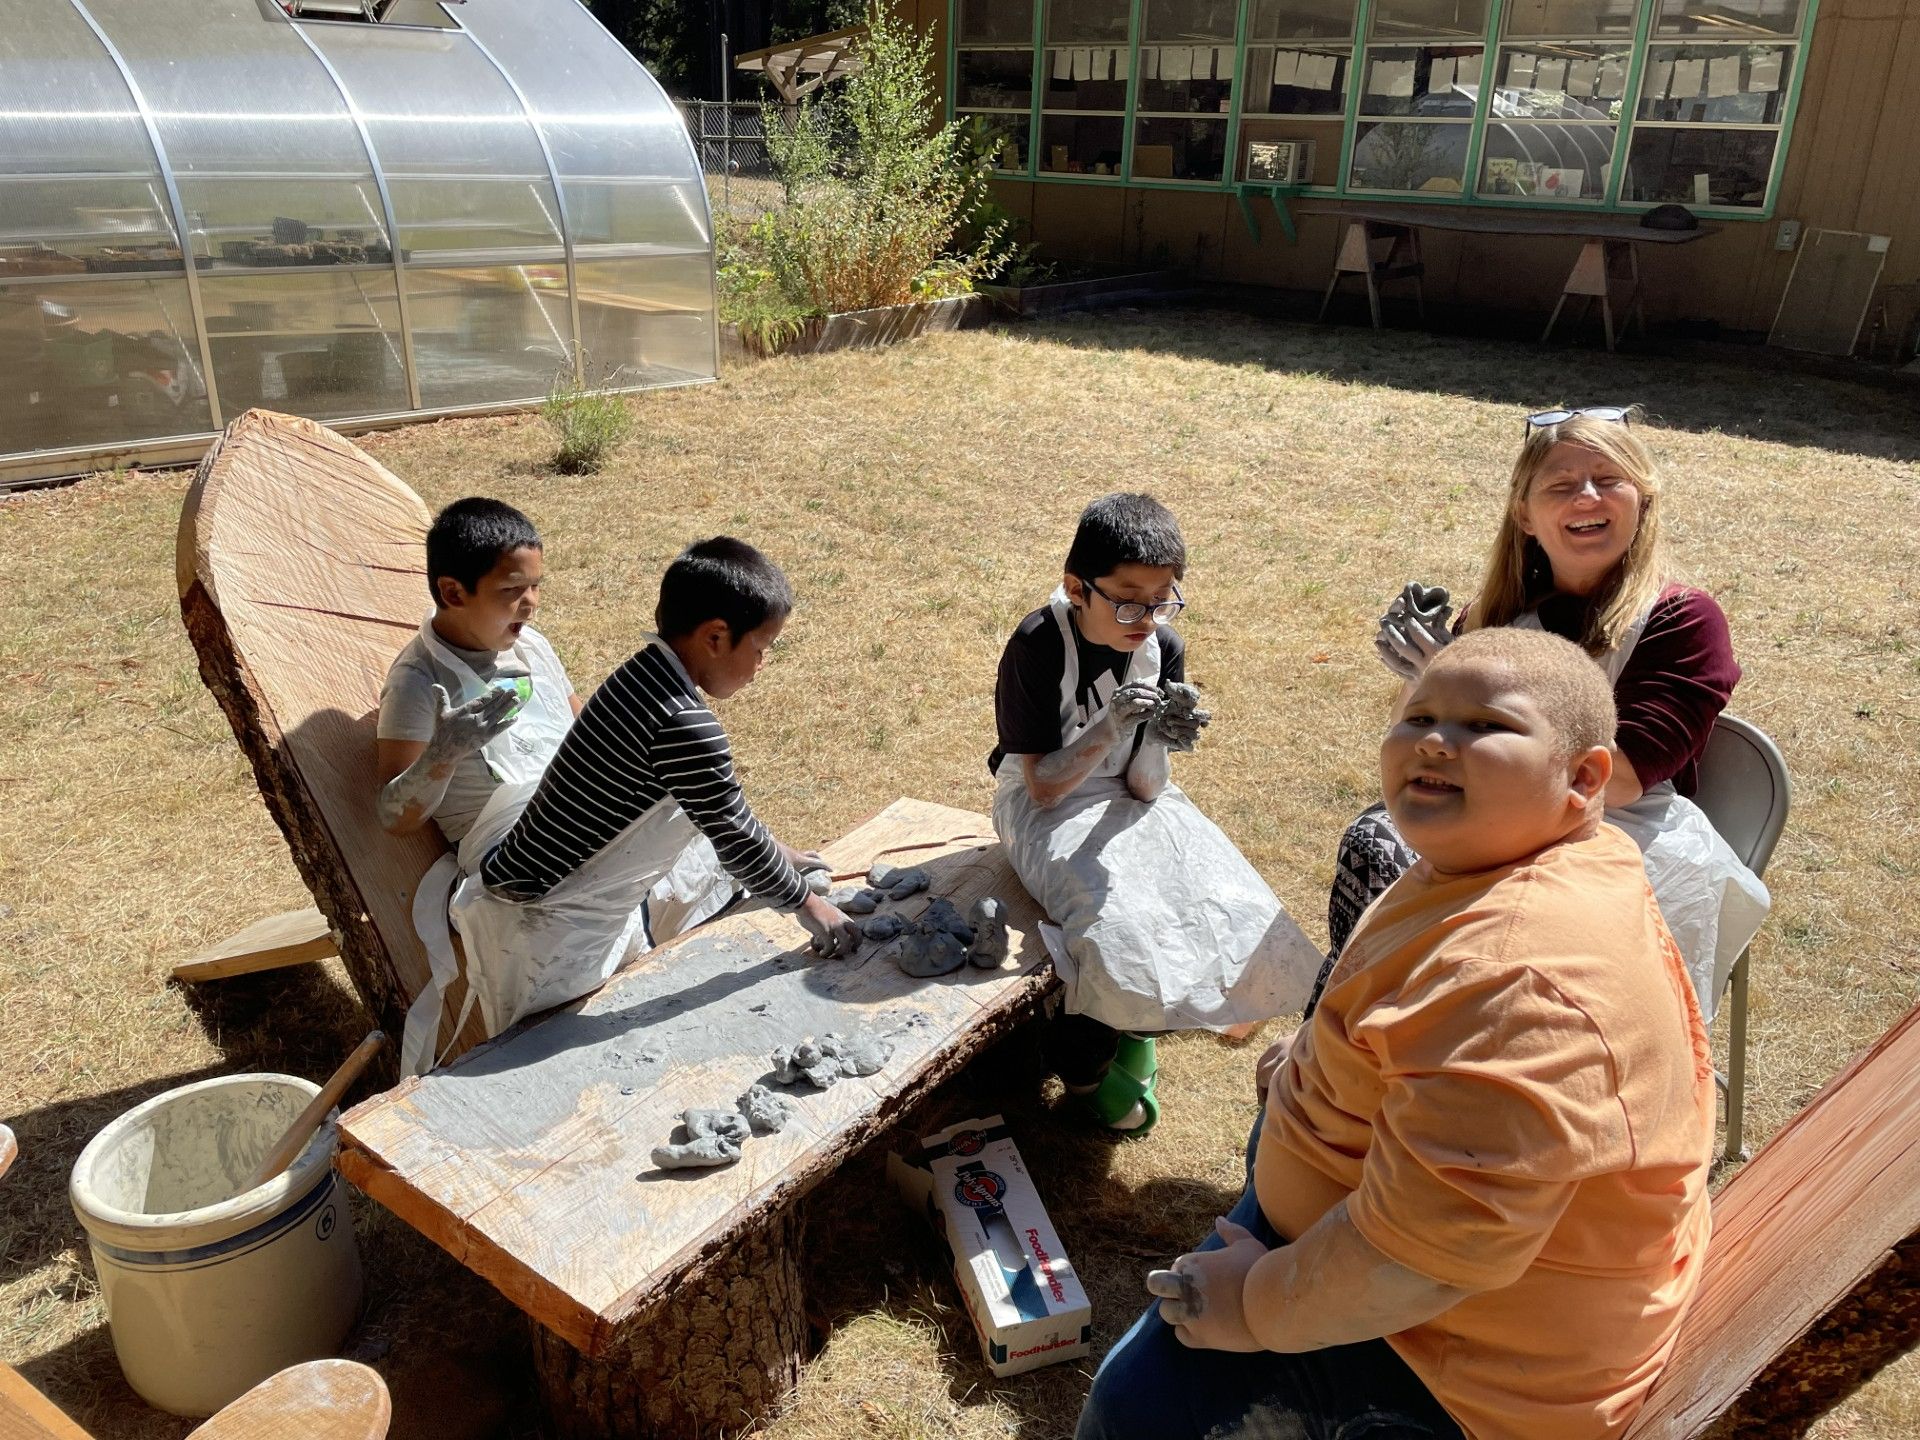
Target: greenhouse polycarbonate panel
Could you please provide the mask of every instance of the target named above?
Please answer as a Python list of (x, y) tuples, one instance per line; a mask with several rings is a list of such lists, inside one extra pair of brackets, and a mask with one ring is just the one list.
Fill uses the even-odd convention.
[(621, 386), (675, 383), (714, 375), (716, 364), (710, 264), (701, 256), (598, 260), (578, 266), (581, 336), (590, 382)]
[(542, 398), (559, 378), (572, 379), (571, 332), (563, 265), (444, 270), (410, 267), (407, 277), (416, 362), (423, 404), (439, 408)]
[(255, 0), (143, 0), (100, 5), (98, 19), (123, 55), (152, 113), (189, 217), (195, 251), (228, 268), (391, 261), (385, 222), (368, 155), (336, 85), (291, 27)]
[(401, 244), (416, 259), (558, 258), (564, 250), (559, 210), (546, 160), (529, 119), (507, 82), (466, 35), (452, 31), (432, 33), (345, 25), (310, 25), (302, 28), (334, 67), (368, 131), (379, 167), (387, 179)]
[(183, 274), (170, 279), (0, 285), (0, 443), (0, 454), (90, 445), (113, 446), (162, 437), (206, 432), (211, 426)]
[(0, 278), (130, 269), (162, 271), (181, 267), (178, 243), (152, 145), (121, 74), (98, 39), (67, 0), (29, 0), (29, 23), (0, 23)]
[(575, 0), (536, 5), (472, 4), (461, 13), (462, 23), (508, 71), (525, 98), (555, 160), (577, 248), (630, 245), (710, 250), (711, 232), (703, 181), (679, 113), (652, 78)]
[(399, 327), (395, 277), (391, 269), (270, 275), (217, 275), (204, 278), (201, 286), (222, 406), (232, 415), (259, 404), (319, 419), (398, 412), (409, 408)]

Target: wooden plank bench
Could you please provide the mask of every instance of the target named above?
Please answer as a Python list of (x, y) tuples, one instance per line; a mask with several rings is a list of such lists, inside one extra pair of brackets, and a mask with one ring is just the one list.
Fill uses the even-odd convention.
[[(876, 946), (845, 962), (812, 961), (793, 918), (759, 910), (725, 918), (642, 960), (594, 997), (503, 1036), (449, 1068), (361, 1105), (345, 1121), (340, 1167), (348, 1177), (491, 1281), (538, 1322), (536, 1352), (558, 1428), (579, 1435), (701, 1435), (737, 1429), (786, 1394), (804, 1353), (800, 1197), (842, 1161), (1028, 1012), (1051, 982), (1034, 911), (979, 815), (901, 800), (826, 851), (840, 873), (856, 874), (882, 854), (930, 867), (937, 892), (961, 907), (990, 892), (1009, 904), (1012, 955), (1007, 970), (912, 981)], [(392, 1035), (429, 974), (409, 913), (415, 885), (443, 847), (434, 832), (389, 837), (374, 817), (373, 720), (386, 667), (425, 613), (424, 506), (405, 485), (340, 436), (313, 422), (254, 410), (236, 420), (203, 463), (183, 508), (177, 556), (183, 613), (206, 681), (228, 717), (363, 1001)], [(788, 1132), (751, 1142), (742, 1161), (724, 1172), (653, 1173), (649, 1156), (684, 1107), (728, 1104), (764, 1075), (775, 1044), (867, 1024), (891, 1031), (895, 1052), (881, 1073), (805, 1097)], [(441, 1039), (455, 1054), (478, 1042), (477, 1019), (456, 1039), (450, 1030), (464, 994), (457, 985), (443, 1012)]]

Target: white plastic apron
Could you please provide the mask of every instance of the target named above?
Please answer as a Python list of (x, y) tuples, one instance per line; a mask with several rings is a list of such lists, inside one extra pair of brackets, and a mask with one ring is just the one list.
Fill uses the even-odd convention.
[[(1033, 804), (1017, 757), (1002, 763), (993, 811), (995, 826), (1018, 876), (1066, 936), (1067, 962), (1058, 964), (1068, 1012), (1088, 1015), (1116, 1029), (1146, 1032), (1230, 1026), (1295, 1011), (1305, 1002), (1321, 957), (1231, 841), (1171, 782), (1152, 803), (1137, 801), (1125, 787), (1132, 746), (1116, 745), (1084, 783), (1050, 810)], [(1048, 605), (1063, 639), (1065, 662), (1060, 691), (1063, 748), (1103, 719), (1116, 685), (1102, 677), (1091, 712), (1082, 717), (1077, 642), (1064, 590), (1056, 590)], [(1132, 656), (1123, 683), (1159, 681), (1160, 649), (1156, 633)]]
[[(675, 908), (674, 927), (652, 937), (663, 940), (716, 912), (732, 897), (732, 885), (710, 844), (670, 796), (658, 802), (539, 900), (516, 904), (487, 892), (477, 873), (489, 852), (511, 829), (537, 789), (551, 752), (529, 771), (520, 759), (452, 855), (443, 856), (422, 880), (413, 909), (414, 926), (428, 952), (433, 981), (409, 1009), (401, 1055), (403, 1073), (421, 1074), (435, 1063), (434, 1046), (445, 996), (459, 970), (447, 924), (459, 931), (467, 959), (468, 1001), (453, 1029), (457, 1032), (476, 1003), (490, 1038), (529, 1014), (580, 997), (602, 984), (645, 938), (646, 901), (655, 896)], [(489, 763), (496, 762), (494, 747), (502, 736), (486, 748)]]
[[(1756, 935), (1770, 908), (1770, 896), (1764, 884), (1741, 862), (1697, 805), (1677, 792), (1670, 781), (1651, 786), (1632, 805), (1608, 808), (1605, 819), (1625, 832), (1640, 847), (1651, 887), (1695, 989), (1704, 1022), (1711, 1021), (1738, 957)], [(1644, 630), (1650, 610), (1636, 621), (1619, 647), (1601, 661), (1611, 683), (1616, 685)], [(1512, 622), (1517, 627), (1543, 629), (1535, 612), (1527, 612)]]

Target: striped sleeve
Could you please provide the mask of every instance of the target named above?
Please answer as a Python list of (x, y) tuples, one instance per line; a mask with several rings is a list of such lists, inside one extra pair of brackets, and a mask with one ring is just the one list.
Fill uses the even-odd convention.
[(718, 720), (705, 707), (693, 707), (662, 721), (653, 754), (656, 779), (713, 845), (726, 870), (742, 887), (774, 904), (797, 909), (809, 892), (799, 872), (787, 861), (776, 842), (748, 806), (734, 770), (729, 742)]

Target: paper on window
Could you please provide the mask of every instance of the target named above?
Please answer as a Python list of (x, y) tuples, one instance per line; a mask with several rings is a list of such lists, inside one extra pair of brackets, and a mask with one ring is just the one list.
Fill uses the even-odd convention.
[(1568, 68), (1566, 82), (1566, 94), (1576, 98), (1590, 98), (1594, 93), (1600, 61), (1590, 58), (1573, 61)]
[(1145, 48), (1140, 51), (1141, 79), (1158, 79), (1160, 75), (1160, 56), (1157, 48)]
[(1317, 57), (1316, 77), (1316, 89), (1331, 90), (1336, 82), (1336, 75), (1341, 62), (1340, 57), (1332, 55), (1321, 55)]
[(1671, 83), (1667, 93), (1668, 98), (1682, 100), (1696, 99), (1701, 95), (1706, 71), (1706, 61), (1698, 59), (1678, 59), (1673, 62)]
[(1740, 94), (1740, 57), (1736, 54), (1713, 58), (1709, 64), (1706, 92), (1709, 98), (1720, 98)]
[(1427, 90), (1429, 94), (1443, 95), (1451, 92), (1454, 85), (1456, 63), (1453, 57), (1435, 58), (1432, 62)]
[(1089, 80), (1091, 76), (1091, 50), (1084, 48), (1075, 48), (1072, 53), (1072, 79), (1077, 82)]
[(1711, 204), (1710, 181), (1710, 174), (1702, 172), (1693, 175), (1693, 198), (1695, 204), (1704, 206)]
[(1542, 92), (1557, 93), (1565, 93), (1568, 62), (1564, 59), (1541, 58), (1536, 75), (1535, 88)]
[(1193, 51), (1185, 47), (1164, 47), (1159, 51), (1160, 61), (1159, 79), (1166, 82), (1183, 82), (1191, 79)]
[(1482, 58), (1479, 53), (1467, 56), (1459, 57), (1456, 66), (1456, 83), (1459, 87), (1466, 88), (1476, 87), (1480, 84), (1482, 71)]
[(1518, 52), (1511, 55), (1508, 60), (1506, 89), (1530, 89), (1535, 88), (1538, 57), (1530, 53)]
[(1783, 55), (1778, 51), (1771, 51), (1755, 57), (1750, 67), (1746, 89), (1750, 92), (1761, 93), (1773, 93), (1780, 89)]
[(1060, 80), (1070, 80), (1072, 76), (1073, 51), (1064, 48), (1053, 50), (1052, 78)]
[(1276, 86), (1295, 86), (1298, 80), (1302, 57), (1298, 52), (1287, 50), (1278, 50), (1275, 54), (1273, 67), (1272, 84)]
[(1609, 58), (1600, 63), (1595, 93), (1601, 99), (1618, 99), (1624, 95), (1626, 73), (1624, 64), (1619, 59)]
[(1673, 61), (1661, 60), (1652, 63), (1643, 88), (1643, 98), (1656, 99), (1664, 99), (1668, 97), (1673, 69)]
[(1231, 78), (1233, 52), (1231, 47), (1213, 47), (1210, 53), (1211, 74), (1214, 78), (1226, 80)]
[(1114, 51), (1114, 69), (1113, 78), (1117, 81), (1125, 82), (1129, 77), (1130, 69), (1130, 50), (1124, 46)]

